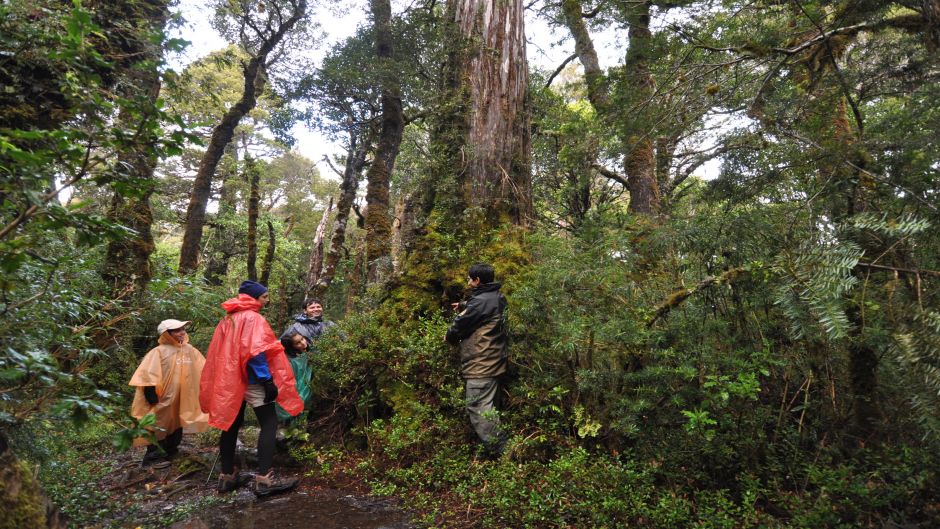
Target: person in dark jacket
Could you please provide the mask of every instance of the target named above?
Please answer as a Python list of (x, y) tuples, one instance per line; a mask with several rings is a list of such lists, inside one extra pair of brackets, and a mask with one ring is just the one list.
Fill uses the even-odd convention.
[(470, 267), (468, 274), (468, 283), (471, 288), (470, 299), (454, 308), (462, 309), (446, 333), (445, 341), (459, 346), (462, 376), (465, 380), (466, 406), (473, 429), (482, 442), (487, 455), (498, 456), (504, 449), (505, 437), (499, 426), (496, 410), (502, 375), (506, 374), (508, 359), (508, 338), (503, 317), (508, 304), (500, 291), (501, 283), (494, 282), (495, 274), (493, 267), (487, 264), (478, 263)]
[(289, 326), (281, 335), (282, 338), (291, 334), (295, 331), (305, 337), (310, 347), (315, 349), (315, 342), (332, 327), (336, 325), (334, 322), (323, 319), (323, 307), (321, 302), (317, 299), (309, 299), (304, 304), (303, 312), (294, 318), (294, 323)]

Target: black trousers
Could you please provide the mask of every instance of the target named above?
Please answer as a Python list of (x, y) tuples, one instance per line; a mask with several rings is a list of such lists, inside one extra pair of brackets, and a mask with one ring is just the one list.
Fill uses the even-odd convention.
[[(264, 475), (271, 469), (275, 448), (277, 425), (277, 416), (274, 402), (254, 408), (253, 409), (260, 425), (261, 430), (258, 440), (257, 452), (258, 456), (258, 473)], [(223, 474), (232, 474), (234, 470), (234, 464), (238, 433), (243, 423), (246, 405), (244, 401), (236, 418), (230, 428), (222, 433), (220, 437), (220, 448), (221, 470)]]
[[(183, 437), (183, 432), (182, 428), (179, 428), (163, 439), (158, 441), (159, 447), (170, 456), (176, 453)], [(145, 457), (158, 457), (162, 455), (156, 444), (151, 444), (147, 446)]]

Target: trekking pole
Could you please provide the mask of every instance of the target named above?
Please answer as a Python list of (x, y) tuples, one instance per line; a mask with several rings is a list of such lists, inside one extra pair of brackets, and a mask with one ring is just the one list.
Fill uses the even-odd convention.
[(209, 474), (205, 483), (207, 486), (211, 478), (211, 476), (218, 461), (221, 453), (217, 453), (217, 455), (210, 470)]

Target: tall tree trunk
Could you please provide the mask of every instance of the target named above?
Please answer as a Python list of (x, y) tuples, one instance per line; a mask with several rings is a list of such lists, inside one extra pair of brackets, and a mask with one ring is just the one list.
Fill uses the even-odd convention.
[[(654, 215), (658, 213), (660, 204), (660, 192), (655, 173), (655, 157), (652, 137), (650, 132), (651, 124), (642, 118), (648, 113), (638, 110), (629, 117), (631, 121), (625, 124), (626, 131), (624, 135), (625, 159), (624, 163), (630, 195), (629, 211), (645, 215)], [(647, 107), (653, 94), (654, 83), (649, 67), (652, 38), (650, 27), (650, 1), (630, 5), (627, 18), (629, 23), (628, 39), (629, 45), (624, 67), (626, 77), (633, 91), (635, 99), (635, 108), (642, 109)]]
[[(154, 172), (158, 159), (152, 148), (158, 139), (152, 135), (144, 132), (138, 135), (138, 141), (118, 152), (117, 167), (130, 173), (121, 177), (143, 182), (144, 192), (138, 196), (125, 197), (118, 192), (114, 193), (108, 215), (110, 220), (134, 230), (134, 235), (109, 242), (101, 276), (110, 287), (112, 298), (122, 297), (125, 306), (132, 306), (144, 296), (152, 274), (149, 258), (155, 247), (151, 230), (153, 216), (150, 200), (155, 184)], [(160, 74), (157, 67), (162, 58), (162, 47), (151, 42), (147, 35), (139, 35), (128, 41), (134, 49), (125, 51), (137, 55), (140, 61), (151, 61), (151, 65), (142, 68), (128, 67), (123, 85), (119, 90), (124, 98), (138, 101), (146, 108), (154, 107), (161, 88)], [(137, 24), (143, 23), (151, 26), (153, 31), (163, 31), (169, 16), (168, 5), (162, 0), (151, 0), (137, 5), (134, 11)], [(132, 128), (152, 117), (129, 112), (125, 109), (118, 118), (119, 123)]]
[(266, 222), (268, 229), (268, 244), (262, 264), (262, 270), (260, 278), (260, 284), (269, 285), (270, 275), (272, 270), (276, 247), (276, 234), (271, 219)]
[(306, 14), (306, 0), (298, 0), (290, 16), (268, 35), (261, 44), (257, 53), (243, 67), (244, 84), (242, 96), (224, 115), (221, 121), (213, 130), (195, 178), (188, 208), (178, 270), (180, 274), (191, 274), (198, 266), (203, 227), (205, 223), (205, 216), (211, 192), (211, 183), (218, 163), (223, 154), (225, 147), (232, 139), (236, 127), (242, 118), (256, 106), (258, 96), (263, 92), (266, 80), (265, 68), (269, 55), (274, 49)]
[(391, 30), (391, 8), (389, 0), (372, 0), (371, 5), (374, 24), (375, 44), (382, 88), (381, 101), (382, 109), (381, 130), (374, 159), (367, 173), (367, 189), (366, 238), (368, 271), (367, 278), (370, 283), (378, 282), (390, 273), (391, 231), (390, 201), (389, 196), (390, 178), (400, 147), (404, 122), (398, 75), (393, 68), (393, 40)]
[[(583, 68), (589, 100), (598, 116), (603, 120), (609, 118), (609, 89), (606, 76), (600, 66), (599, 60), (582, 13), (582, 0), (563, 0), (561, 6), (565, 22), (575, 41), (576, 54)], [(569, 172), (566, 176), (569, 184), (569, 190), (567, 200), (573, 229), (580, 226), (591, 206), (591, 180), (593, 173), (592, 167), (598, 158), (599, 145), (592, 145), (592, 152), (586, 153), (578, 171)]]
[(332, 211), (333, 205), (333, 199), (331, 196), (328, 206), (325, 210), (317, 227), (314, 238), (305, 283), (305, 292), (308, 298), (313, 297), (312, 293), (319, 282), (322, 270), (324, 257), (323, 253), (324, 247), (324, 241), (326, 226)]
[(237, 247), (234, 231), (225, 225), (236, 213), (234, 182), (238, 174), (237, 153), (236, 145), (233, 140), (226, 146), (225, 155), (230, 163), (223, 166), (221, 187), (218, 212), (216, 216), (216, 223), (215, 232), (204, 274), (206, 281), (211, 285), (221, 286), (224, 277), (227, 273), (230, 259), (237, 253), (233, 250)]
[(582, 14), (582, 2), (578, 0), (563, 0), (561, 5), (566, 24), (575, 40), (576, 53), (583, 68), (588, 92), (588, 97), (598, 114), (604, 113), (607, 109), (608, 91), (606, 76), (600, 66), (598, 57)]
[(516, 224), (525, 224), (531, 213), (530, 138), (529, 120), (528, 75), (526, 59), (523, 8), (522, 0), (454, 0), (454, 20), (463, 38), (462, 46), (467, 46), (460, 69), (460, 81), (469, 98), (467, 139), (465, 145), (466, 168), (464, 185), (468, 187), (470, 204), (483, 208), (491, 224), (498, 224), (505, 214)]
[(247, 250), (247, 275), (249, 280), (257, 281), (257, 271), (256, 267), (257, 251), (257, 225), (259, 213), (260, 192), (259, 188), (260, 178), (260, 172), (254, 159), (246, 153), (245, 160), (245, 166), (250, 188), (248, 205)]
[(326, 256), (323, 269), (313, 293), (314, 297), (319, 297), (331, 283), (341, 256), (349, 217), (357, 191), (359, 180), (365, 163), (368, 142), (356, 137), (356, 132), (350, 132), (350, 145), (348, 149), (343, 178), (340, 189), (340, 197), (337, 204), (336, 215), (329, 251)]
[[(155, 247), (151, 229), (153, 221), (153, 214), (150, 202), (155, 183), (152, 176), (158, 160), (147, 145), (140, 144), (118, 154), (118, 166), (130, 170), (135, 178), (145, 182), (145, 190), (139, 196), (126, 197), (118, 192), (114, 193), (108, 215), (110, 220), (133, 230), (134, 235), (108, 242), (102, 277), (109, 286), (113, 298), (122, 297), (123, 305), (130, 306), (143, 297), (152, 276), (150, 257)], [(145, 92), (151, 103), (156, 101), (160, 88), (159, 74), (155, 71), (140, 75), (138, 88)]]

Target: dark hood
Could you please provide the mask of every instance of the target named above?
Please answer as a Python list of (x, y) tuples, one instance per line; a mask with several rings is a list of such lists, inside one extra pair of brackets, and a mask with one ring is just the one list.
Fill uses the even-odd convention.
[(501, 287), (501, 283), (497, 282), (492, 282), (479, 285), (471, 290), (471, 294), (475, 296), (484, 293), (490, 292), (499, 291)]

